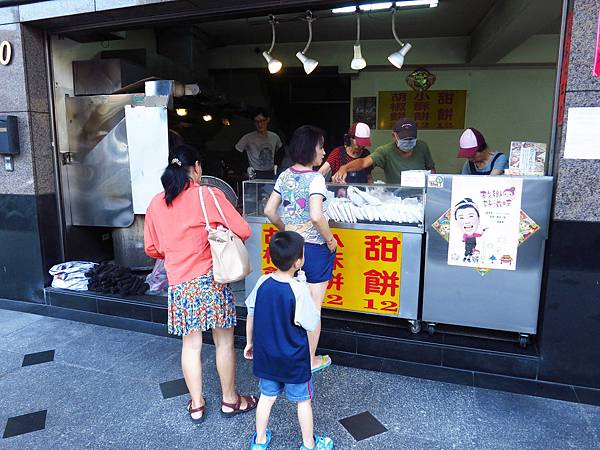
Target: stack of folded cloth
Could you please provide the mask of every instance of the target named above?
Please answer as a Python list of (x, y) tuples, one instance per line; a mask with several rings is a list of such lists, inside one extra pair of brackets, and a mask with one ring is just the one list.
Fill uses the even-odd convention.
[(78, 291), (83, 291), (88, 290), (88, 279), (86, 275), (88, 271), (92, 270), (97, 265), (93, 262), (81, 261), (70, 261), (53, 266), (49, 271), (49, 274), (53, 276), (52, 287), (57, 288)]
[(123, 296), (142, 295), (149, 289), (149, 285), (143, 281), (144, 279), (136, 275), (129, 269), (121, 267), (113, 263), (107, 262), (102, 262), (86, 273), (86, 275), (89, 279), (89, 290), (103, 293), (118, 294)]

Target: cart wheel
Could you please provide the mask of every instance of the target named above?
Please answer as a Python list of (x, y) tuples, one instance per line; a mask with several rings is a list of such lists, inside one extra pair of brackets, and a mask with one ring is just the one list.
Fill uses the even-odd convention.
[(427, 331), (429, 336), (433, 336), (435, 332), (435, 324), (431, 323), (427, 325)]
[(521, 348), (526, 348), (528, 344), (528, 336), (526, 335), (521, 335), (519, 338), (519, 344)]
[(412, 334), (418, 334), (421, 330), (421, 322), (418, 320), (413, 320), (412, 322), (411, 320), (410, 330)]

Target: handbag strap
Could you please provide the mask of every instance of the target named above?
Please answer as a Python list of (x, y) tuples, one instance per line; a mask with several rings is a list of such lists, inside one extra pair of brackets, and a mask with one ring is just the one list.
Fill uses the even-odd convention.
[[(213, 198), (216, 207), (224, 223), (228, 229), (230, 228), (227, 220), (215, 195), (211, 189), (207, 187), (207, 189)], [(200, 186), (199, 193), (201, 205), (203, 212), (206, 224), (206, 229), (210, 228), (210, 223), (208, 217), (204, 200), (203, 191), (203, 186)]]

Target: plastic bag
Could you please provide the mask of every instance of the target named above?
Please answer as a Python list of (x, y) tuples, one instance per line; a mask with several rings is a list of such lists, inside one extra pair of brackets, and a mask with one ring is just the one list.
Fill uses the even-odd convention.
[(152, 271), (146, 278), (146, 282), (149, 286), (149, 293), (161, 293), (167, 290), (169, 284), (165, 268), (164, 267), (164, 260), (158, 258), (155, 263), (154, 267)]

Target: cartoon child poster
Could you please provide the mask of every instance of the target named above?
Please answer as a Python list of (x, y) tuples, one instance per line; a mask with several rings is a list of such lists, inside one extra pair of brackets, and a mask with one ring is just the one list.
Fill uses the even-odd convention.
[(450, 231), (448, 253), (448, 264), (469, 267), (509, 270), (516, 270), (518, 244), (519, 244), (522, 179), (510, 177), (456, 176), (453, 178), (450, 217)]

